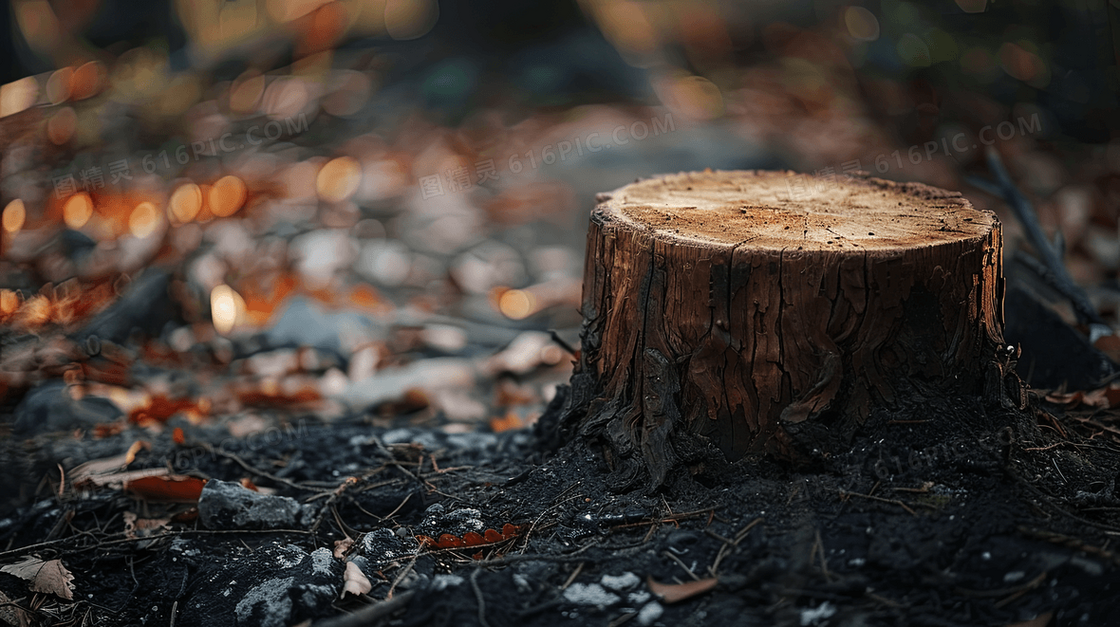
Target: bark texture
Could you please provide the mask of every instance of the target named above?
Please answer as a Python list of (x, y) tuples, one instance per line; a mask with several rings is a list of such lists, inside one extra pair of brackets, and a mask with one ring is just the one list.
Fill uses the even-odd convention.
[(1007, 405), (1021, 405), (1022, 389), (1011, 369), (1012, 350), (1003, 344), (1001, 233), (995, 214), (974, 209), (960, 194), (920, 185), (856, 178), (823, 179), (783, 172), (704, 172), (645, 179), (600, 197), (590, 222), (584, 279), (582, 349), (560, 428), (565, 437), (581, 437), (600, 448), (625, 488), (645, 478), (654, 489), (678, 466), (704, 459), (714, 444), (731, 462), (752, 453), (796, 461), (843, 450), (876, 404), (892, 407), (901, 395), (982, 395)]

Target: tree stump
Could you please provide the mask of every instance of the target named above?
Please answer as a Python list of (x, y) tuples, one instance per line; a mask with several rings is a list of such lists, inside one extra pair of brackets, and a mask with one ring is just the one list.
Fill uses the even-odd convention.
[(1022, 387), (1012, 370), (1013, 348), (1003, 345), (1001, 230), (994, 213), (975, 209), (959, 194), (921, 185), (848, 177), (821, 178), (787, 172), (702, 172), (652, 177), (600, 196), (590, 221), (582, 301), (582, 349), (559, 427), (564, 438), (582, 437), (599, 448), (626, 487), (646, 476), (652, 489), (661, 485), (673, 467), (702, 460), (717, 446), (729, 461), (760, 453), (796, 463), (845, 450), (873, 407), (894, 407), (903, 395), (915, 402), (938, 395), (981, 395), (1008, 405), (1022, 404)]

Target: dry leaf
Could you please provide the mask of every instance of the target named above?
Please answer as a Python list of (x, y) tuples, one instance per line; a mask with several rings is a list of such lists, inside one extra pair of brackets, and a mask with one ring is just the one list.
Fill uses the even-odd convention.
[(349, 537), (343, 538), (345, 539), (335, 541), (333, 553), (336, 559), (343, 559), (346, 553), (354, 543), (353, 539)]
[(150, 501), (167, 501), (196, 503), (199, 499), (206, 481), (195, 477), (172, 475), (164, 476), (150, 476), (138, 478), (124, 482), (123, 487), (125, 491)]
[(667, 604), (677, 603), (708, 591), (715, 587), (718, 582), (717, 578), (710, 578), (679, 584), (662, 584), (655, 581), (652, 577), (647, 577), (647, 584), (651, 592)]
[(72, 585), (73, 576), (58, 559), (48, 561), (44, 561), (38, 558), (29, 556), (19, 563), (0, 567), (0, 572), (7, 573), (28, 581), (30, 590), (34, 592), (50, 593), (68, 600), (73, 600)]
[(125, 511), (123, 515), (126, 536), (130, 538), (145, 537), (155, 535), (159, 535), (162, 531), (167, 529), (170, 522), (170, 518), (140, 518), (133, 512)]
[(30, 619), (27, 613), (22, 609), (14, 604), (14, 600), (9, 597), (0, 590), (0, 620), (13, 627), (27, 627), (30, 623)]
[(352, 562), (347, 562), (344, 577), (344, 584), (342, 592), (342, 596), (350, 593), (355, 595), (366, 594), (372, 589), (371, 583), (358, 566)]
[(83, 478), (74, 478), (71, 482), (72, 489), (79, 490), (100, 487), (122, 488), (125, 483), (148, 477), (160, 477), (170, 475), (170, 469), (165, 467), (125, 471), (109, 474), (87, 475)]

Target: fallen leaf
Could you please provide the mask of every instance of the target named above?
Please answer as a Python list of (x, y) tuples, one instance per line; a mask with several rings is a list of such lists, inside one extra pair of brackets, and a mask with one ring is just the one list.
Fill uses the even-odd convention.
[(356, 595), (365, 594), (369, 592), (372, 588), (371, 583), (358, 566), (352, 562), (347, 562), (344, 577), (344, 585), (342, 591), (342, 597), (348, 593)]
[(333, 553), (336, 559), (343, 559), (346, 553), (355, 542), (352, 538), (347, 537), (343, 539), (335, 541)]
[(0, 572), (7, 573), (28, 581), (30, 590), (34, 592), (40, 592), (52, 594), (68, 600), (73, 600), (73, 576), (58, 559), (48, 561), (44, 561), (38, 558), (29, 556), (19, 563), (0, 567)]
[(651, 577), (647, 577), (647, 584), (651, 592), (667, 604), (673, 604), (690, 598), (706, 592), (715, 587), (718, 582), (717, 578), (710, 578), (679, 584), (662, 584), (656, 581)]
[(153, 535), (157, 535), (167, 528), (171, 518), (140, 518), (133, 512), (126, 512), (123, 515), (126, 536), (130, 538), (145, 537)]
[(142, 477), (124, 482), (122, 486), (124, 490), (149, 501), (197, 502), (200, 496), (206, 481), (195, 477), (171, 475), (153, 476)]
[(0, 620), (13, 627), (25, 627), (30, 624), (30, 618), (25, 611), (15, 604), (14, 600), (9, 597), (0, 590)]
[(109, 474), (97, 474), (74, 477), (71, 481), (72, 489), (79, 490), (97, 487), (109, 487), (118, 488), (123, 487), (124, 483), (147, 477), (157, 477), (169, 475), (171, 471), (166, 467), (117, 472)]
[(523, 423), (519, 416), (515, 412), (509, 411), (502, 417), (490, 418), (490, 425), (492, 430), (496, 433), (509, 430), (521, 428)]

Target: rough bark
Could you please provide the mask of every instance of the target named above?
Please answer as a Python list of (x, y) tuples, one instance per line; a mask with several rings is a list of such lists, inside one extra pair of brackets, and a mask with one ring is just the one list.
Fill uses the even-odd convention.
[(797, 462), (843, 450), (875, 406), (894, 407), (901, 393), (913, 397), (953, 394), (978, 395), (1008, 405), (1021, 405), (1023, 391), (1010, 365), (1013, 350), (1003, 344), (1001, 233), (995, 214), (974, 209), (960, 194), (920, 185), (854, 178), (823, 179), (790, 173), (705, 171), (646, 179), (601, 196), (590, 220), (583, 292), (582, 350), (560, 427), (564, 437), (581, 437), (602, 450), (623, 488), (645, 478), (654, 489), (678, 466), (702, 460), (717, 446), (731, 462), (751, 453)]

